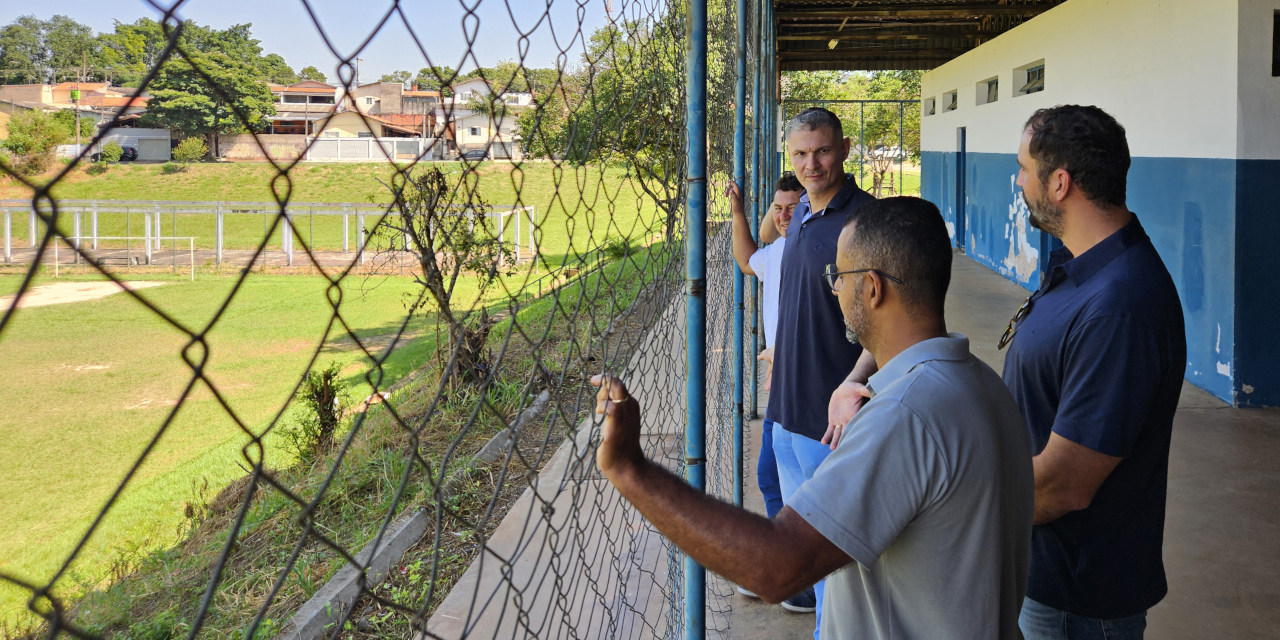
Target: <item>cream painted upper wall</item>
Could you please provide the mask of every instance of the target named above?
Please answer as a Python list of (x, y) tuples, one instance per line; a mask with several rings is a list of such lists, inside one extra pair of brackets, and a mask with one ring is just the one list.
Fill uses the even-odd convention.
[[(1126, 127), (1133, 156), (1220, 158), (1236, 158), (1237, 137), (1236, 78), (1239, 23), (1237, 2), (1278, 0), (1070, 0), (923, 76), (922, 98), (938, 98), (937, 114), (922, 118), (922, 148), (927, 151), (956, 151), (956, 127), (966, 126), (968, 152), (1016, 153), (1022, 125), (1035, 109), (1060, 104), (1092, 104), (1104, 108)], [(1045, 59), (1045, 91), (1014, 97), (1013, 70), (1040, 59)], [(993, 76), (999, 77), (999, 101), (977, 106), (975, 83)], [(956, 88), (960, 91), (957, 111), (942, 112), (941, 95)]]
[(1239, 100), (1238, 157), (1244, 159), (1280, 159), (1280, 77), (1271, 76), (1272, 41), (1275, 15), (1280, 9), (1280, 0), (1240, 0), (1239, 19), (1239, 55), (1238, 72)]

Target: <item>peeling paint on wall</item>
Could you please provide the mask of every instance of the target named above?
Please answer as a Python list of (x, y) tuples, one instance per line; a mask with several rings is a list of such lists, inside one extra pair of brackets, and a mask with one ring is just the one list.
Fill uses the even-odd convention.
[(955, 238), (955, 224), (950, 221), (946, 221), (945, 224), (950, 238), (953, 242)]
[(1217, 362), (1216, 365), (1217, 374), (1218, 373), (1229, 378), (1231, 377), (1231, 371), (1229, 363)]
[(1010, 184), (1014, 202), (1009, 206), (1009, 222), (1006, 226), (1006, 238), (1010, 238), (1008, 255), (1003, 260), (1002, 274), (1015, 277), (1019, 282), (1028, 283), (1037, 270), (1039, 262), (1039, 250), (1028, 241), (1029, 211), (1022, 192), (1016, 185), (1016, 174), (1010, 176)]

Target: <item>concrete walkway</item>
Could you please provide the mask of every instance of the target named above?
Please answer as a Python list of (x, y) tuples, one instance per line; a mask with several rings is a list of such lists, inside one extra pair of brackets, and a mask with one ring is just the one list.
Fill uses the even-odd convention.
[[(1164, 554), (1170, 594), (1149, 613), (1147, 638), (1162, 640), (1246, 640), (1280, 637), (1280, 456), (1280, 409), (1234, 409), (1200, 389), (1185, 383), (1175, 421), (1171, 454)], [(1004, 353), (995, 346), (1009, 319), (1029, 292), (960, 254), (955, 259), (947, 309), (948, 329), (969, 335), (974, 353), (1000, 372)], [(735, 595), (728, 638), (801, 640), (812, 637), (812, 618), (789, 614), (779, 608)], [(752, 476), (746, 505), (763, 514), (763, 503)], [(757, 456), (758, 440), (750, 454), (751, 461)], [(758, 433), (759, 421), (753, 421), (752, 435)], [(761, 413), (767, 399), (760, 399)]]

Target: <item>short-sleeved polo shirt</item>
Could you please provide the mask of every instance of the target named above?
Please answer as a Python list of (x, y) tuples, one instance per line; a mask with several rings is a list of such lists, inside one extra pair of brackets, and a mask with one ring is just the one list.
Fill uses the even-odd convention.
[(1018, 407), (997, 373), (970, 353), (968, 340), (961, 334), (916, 343), (893, 358), (867, 382), (874, 395), (847, 426), (836, 450), (819, 466), (813, 478), (799, 487), (789, 505), (821, 534), (857, 561), (827, 577), (821, 624), (823, 640), (925, 638), (934, 640), (1021, 639), (1017, 621), (1026, 588), (1034, 490), (1028, 438)]
[(1170, 275), (1135, 215), (1128, 225), (1075, 258), (1064, 246), (1053, 253), (1041, 288), (1031, 295), (1031, 307), (1011, 344), (1002, 373), (1026, 420), (1035, 456), (1045, 448), (1051, 433), (1122, 461), (1097, 490), (1090, 506), (1034, 528), (1028, 596), (1037, 602), (1081, 616), (1106, 619), (1138, 614), (1159, 602), (1167, 591), (1162, 555), (1168, 463), (1172, 426), (1186, 365), (1186, 340), (1181, 303)]
[(861, 346), (849, 342), (838, 301), (823, 278), (825, 266), (836, 261), (838, 239), (848, 215), (875, 198), (859, 188), (851, 175), (846, 175), (845, 185), (822, 211), (811, 214), (807, 193), (802, 195), (792, 220), (804, 220), (790, 225), (782, 260), (779, 287), (779, 311), (772, 383), (766, 418), (792, 432), (817, 440), (824, 435), (827, 425), (827, 410), (831, 394), (851, 372), (861, 354)]

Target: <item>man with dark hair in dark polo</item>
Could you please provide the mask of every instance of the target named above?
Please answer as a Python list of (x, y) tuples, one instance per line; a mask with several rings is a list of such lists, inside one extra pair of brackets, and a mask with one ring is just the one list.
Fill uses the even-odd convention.
[(1126, 179), (1131, 160), (1123, 126), (1098, 107), (1071, 105), (1037, 111), (1026, 124), (1018, 153), (1019, 177), (1032, 225), (1061, 239), (1065, 246), (1053, 252), (1041, 285), (1017, 311), (999, 345), (1009, 347), (1002, 376), (1017, 401), (1030, 430), (1035, 478), (1035, 521), (1027, 598), (1021, 614), (1021, 627), (1028, 640), (1089, 639), (1135, 639), (1144, 636), (1146, 611), (1168, 592), (1161, 556), (1172, 423), (1185, 371), (1186, 347), (1182, 307), (1173, 280), (1137, 218), (1126, 206)]
[(708, 569), (775, 603), (824, 578), (827, 585), (821, 616), (821, 640), (927, 639), (932, 640), (1021, 640), (1017, 616), (1025, 594), (1034, 488), (1026, 425), (1007, 387), (994, 371), (971, 354), (967, 337), (946, 331), (944, 304), (951, 274), (952, 251), (944, 222), (935, 205), (917, 198), (892, 198), (867, 204), (842, 224), (835, 263), (824, 269), (824, 285), (840, 307), (848, 341), (860, 341), (880, 368), (866, 383), (871, 397), (844, 429), (837, 447), (772, 520), (699, 493), (659, 464), (646, 459), (641, 443), (641, 398), (632, 398), (618, 378), (600, 375), (597, 412), (606, 414), (596, 460), (604, 476), (664, 535)]
[[(853, 373), (863, 351), (861, 345), (847, 341), (839, 306), (821, 280), (824, 267), (836, 261), (836, 240), (849, 214), (876, 199), (859, 188), (852, 176), (844, 174), (843, 163), (848, 158), (851, 144), (838, 117), (827, 109), (809, 108), (796, 115), (785, 127), (786, 151), (798, 180), (806, 188), (793, 215), (782, 257), (771, 388), (765, 418), (773, 423), (772, 438), (784, 505), (803, 482), (811, 477), (832, 449), (821, 441), (829, 426), (828, 405), (834, 392)], [(819, 581), (812, 594), (802, 593), (782, 605), (792, 611), (822, 609), (823, 585)], [(761, 241), (770, 242), (776, 232), (768, 225), (761, 225)], [(870, 373), (856, 374), (857, 382), (864, 382)], [(820, 634), (820, 617), (814, 635)], [(863, 364), (875, 365), (869, 357)]]

